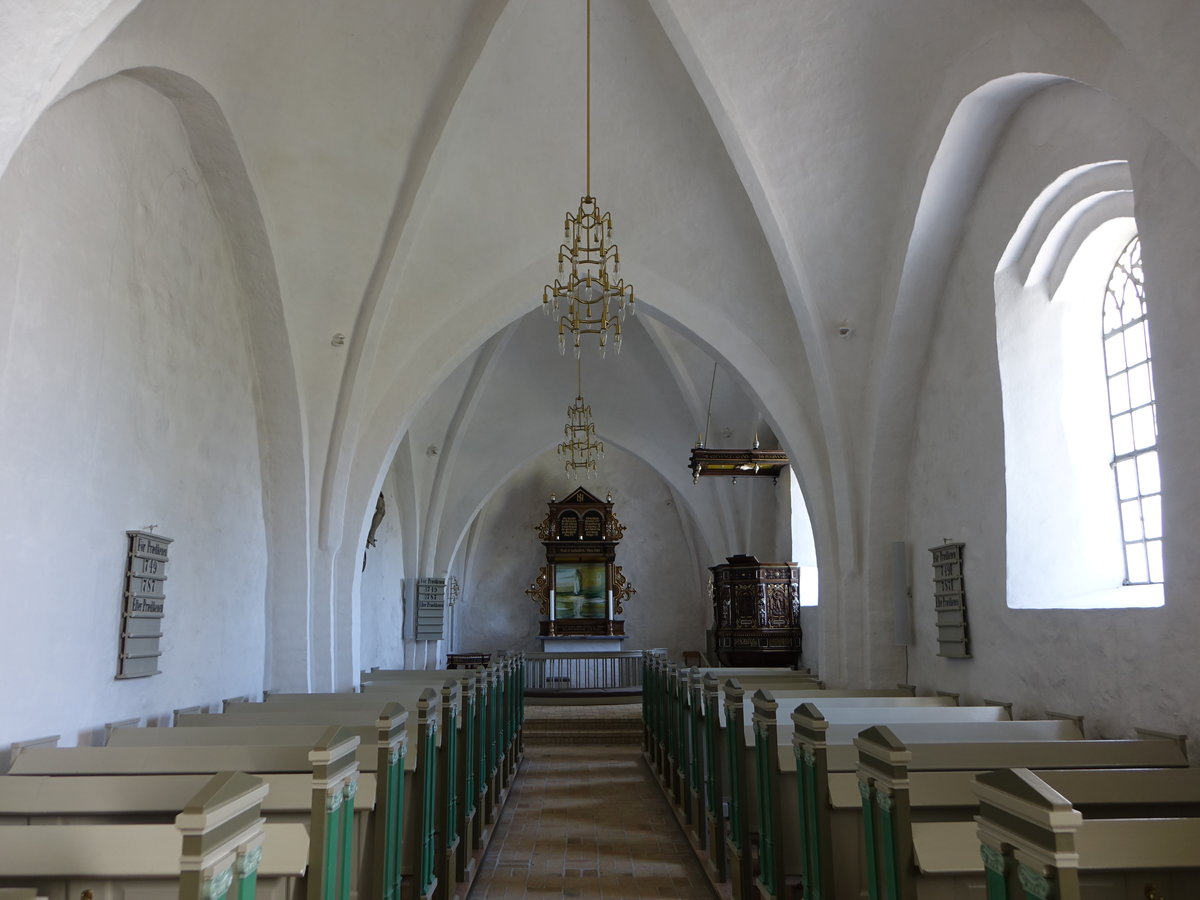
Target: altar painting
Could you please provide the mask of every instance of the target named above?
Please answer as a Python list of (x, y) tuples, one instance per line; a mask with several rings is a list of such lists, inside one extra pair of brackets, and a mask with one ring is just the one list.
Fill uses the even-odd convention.
[(555, 618), (607, 618), (607, 601), (606, 564), (602, 562), (562, 562), (555, 564), (555, 593), (554, 610)]

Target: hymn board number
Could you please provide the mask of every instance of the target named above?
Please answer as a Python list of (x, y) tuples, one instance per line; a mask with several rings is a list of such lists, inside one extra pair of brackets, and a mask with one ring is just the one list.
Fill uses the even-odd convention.
[(166, 570), (171, 539), (145, 531), (127, 531), (128, 545), (123, 602), (122, 625), (117, 675), (119, 679), (143, 677), (159, 674), (158, 660), (161, 655), (159, 641), (162, 636), (161, 624), (164, 613)]

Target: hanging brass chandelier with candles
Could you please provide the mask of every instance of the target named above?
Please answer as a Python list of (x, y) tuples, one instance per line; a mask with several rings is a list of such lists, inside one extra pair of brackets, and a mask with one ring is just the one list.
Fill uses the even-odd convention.
[(565, 439), (558, 447), (559, 454), (565, 458), (564, 465), (568, 477), (580, 480), (585, 473), (590, 479), (597, 474), (599, 458), (604, 452), (603, 442), (597, 440), (590, 406), (585, 403), (582, 396), (581, 377), (581, 362), (577, 357), (577, 396), (567, 411), (568, 417), (564, 430)]
[(605, 353), (610, 333), (619, 354), (622, 340), (622, 323), (627, 307), (631, 315), (636, 312), (633, 286), (620, 278), (620, 253), (612, 238), (613, 227), (611, 213), (601, 210), (590, 188), (590, 158), (591, 42), (590, 38), (591, 0), (587, 0), (585, 134), (585, 192), (576, 211), (566, 213), (564, 223), (564, 241), (558, 253), (558, 272), (553, 282), (544, 286), (543, 309), (548, 315), (551, 309), (558, 315), (561, 303), (566, 303), (566, 313), (559, 316), (558, 337), (560, 353), (565, 354), (568, 333), (572, 336), (575, 355), (579, 359), (583, 335), (597, 335), (602, 357)]

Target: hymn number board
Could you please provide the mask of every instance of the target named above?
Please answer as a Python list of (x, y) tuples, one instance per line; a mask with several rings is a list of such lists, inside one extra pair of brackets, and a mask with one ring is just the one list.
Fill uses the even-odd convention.
[(164, 613), (166, 571), (169, 545), (172, 539), (141, 530), (127, 532), (128, 546), (123, 603), (122, 624), (117, 674), (118, 679), (138, 678), (159, 674), (158, 661), (161, 654), (159, 641), (162, 636), (162, 621)]
[(416, 580), (417, 609), (414, 632), (415, 640), (442, 640), (445, 636), (444, 632), (446, 593), (446, 579), (427, 577)]
[(939, 656), (954, 658), (965, 658), (970, 657), (963, 572), (963, 543), (948, 542), (941, 546), (930, 548), (934, 572), (934, 600), (939, 646)]

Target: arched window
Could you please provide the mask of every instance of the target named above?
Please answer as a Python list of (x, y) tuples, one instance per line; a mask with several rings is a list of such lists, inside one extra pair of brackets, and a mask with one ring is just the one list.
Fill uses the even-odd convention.
[(1027, 212), (1001, 258), (996, 271), (996, 335), (1003, 408), (1003, 470), (1006, 507), (1006, 601), (1009, 608), (1100, 608), (1161, 607), (1164, 603), (1162, 521), (1153, 384), (1135, 206), (1127, 163), (1111, 160), (1066, 171), (1042, 192)]
[(791, 538), (791, 560), (799, 564), (800, 592), (800, 601), (802, 606), (818, 606), (819, 582), (814, 537), (806, 504), (796, 476), (789, 467), (780, 474), (788, 483), (790, 510)]
[(1125, 566), (1125, 584), (1163, 583), (1161, 492), (1157, 444), (1158, 432), (1147, 315), (1139, 238), (1135, 236), (1124, 248), (1110, 274), (1103, 303), (1103, 340), (1113, 453), (1112, 464), (1116, 484)]

